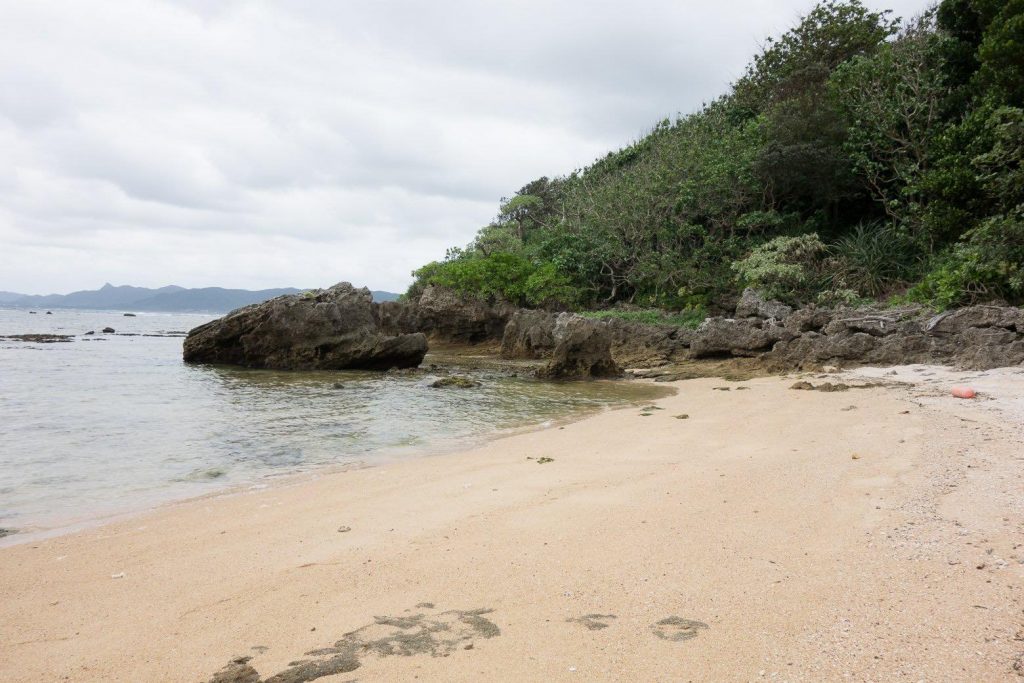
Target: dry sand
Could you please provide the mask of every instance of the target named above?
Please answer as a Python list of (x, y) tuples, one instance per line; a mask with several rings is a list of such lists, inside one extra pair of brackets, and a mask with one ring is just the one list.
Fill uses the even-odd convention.
[[(1024, 374), (1018, 369), (963, 375), (938, 368), (911, 367), (827, 378), (857, 384), (881, 377), (888, 385), (833, 393), (788, 390), (795, 378), (685, 381), (647, 417), (637, 409), (607, 412), (571, 425), (506, 438), (470, 451), (339, 473), (265, 490), (182, 503), (101, 528), (0, 550), (0, 681), (205, 681), (236, 657), (246, 657), (264, 679), (299, 682), (327, 669), (338, 672), (322, 681), (1014, 681), (1024, 645), (1022, 603), (1024, 492)], [(949, 386), (963, 380), (983, 391), (979, 400), (949, 398)], [(240, 663), (235, 680), (255, 680)]]

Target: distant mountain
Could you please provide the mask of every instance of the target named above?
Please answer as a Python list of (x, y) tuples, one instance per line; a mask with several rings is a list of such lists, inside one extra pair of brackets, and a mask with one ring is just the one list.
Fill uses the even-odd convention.
[[(0, 304), (24, 307), (55, 308), (120, 309), (135, 311), (174, 312), (224, 312), (286, 294), (294, 294), (305, 290), (293, 288), (282, 288), (258, 290), (229, 289), (214, 287), (188, 289), (173, 285), (156, 289), (128, 286), (114, 286), (108, 283), (98, 290), (83, 290), (64, 295), (26, 295), (9, 292), (0, 292)], [(397, 299), (398, 294), (381, 291), (373, 291), (374, 301), (391, 301)]]
[(305, 290), (293, 288), (282, 288), (261, 290), (257, 291), (208, 287), (209, 288), (181, 289), (174, 291), (154, 290), (160, 293), (135, 301), (131, 307), (141, 311), (176, 312), (198, 311), (225, 312), (287, 294), (295, 294)]
[(108, 283), (98, 290), (86, 290), (78, 291), (65, 295), (54, 294), (48, 295), (31, 295), (9, 302), (21, 306), (80, 308), (100, 309), (121, 308), (128, 307), (139, 300), (147, 298), (159, 293), (181, 291), (182, 287), (172, 286), (156, 289), (127, 286), (114, 286)]

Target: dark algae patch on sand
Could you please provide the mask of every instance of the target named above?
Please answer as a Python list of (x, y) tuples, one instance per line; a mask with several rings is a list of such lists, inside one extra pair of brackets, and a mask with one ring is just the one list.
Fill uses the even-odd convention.
[(662, 639), (677, 642), (691, 639), (697, 637), (700, 630), (710, 628), (703, 622), (686, 619), (676, 616), (672, 616), (661, 620), (650, 627), (654, 635)]
[[(350, 672), (359, 668), (366, 657), (374, 654), (380, 657), (426, 655), (445, 658), (458, 650), (473, 650), (474, 640), (495, 638), (501, 634), (500, 628), (483, 615), (491, 614), (492, 609), (482, 608), (471, 610), (451, 610), (429, 614), (423, 612), (408, 615), (375, 617), (373, 622), (346, 634), (331, 646), (306, 652), (307, 659), (293, 661), (286, 669), (264, 680), (250, 663), (251, 657), (240, 657), (233, 660), (209, 679), (209, 683), (305, 683), (326, 677)], [(417, 608), (432, 609), (432, 603), (420, 603)]]
[(589, 614), (579, 617), (565, 620), (570, 623), (577, 623), (582, 625), (589, 630), (602, 630), (608, 627), (608, 620), (617, 619), (616, 615), (609, 614), (605, 615), (601, 614)]

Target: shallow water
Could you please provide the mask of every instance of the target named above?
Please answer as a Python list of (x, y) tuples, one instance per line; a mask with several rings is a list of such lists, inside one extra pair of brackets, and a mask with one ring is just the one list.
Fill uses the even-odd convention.
[[(0, 335), (49, 333), (77, 335), (68, 343), (38, 343), (0, 339), (0, 527), (22, 532), (59, 529), (230, 487), (261, 485), (270, 477), (337, 465), (372, 464), (385, 458), (426, 454), (473, 443), (511, 430), (535, 427), (586, 411), (649, 400), (669, 390), (628, 382), (546, 383), (478, 367), (462, 370), (483, 382), (475, 389), (433, 389), (428, 386), (438, 375), (352, 372), (311, 372), (291, 373), (184, 365), (181, 360), (182, 333), (214, 317), (209, 315), (140, 313), (126, 318), (119, 312), (54, 310), (52, 315), (0, 308)], [(99, 332), (107, 326), (117, 329), (116, 335)], [(16, 542), (21, 532), (0, 542)]]

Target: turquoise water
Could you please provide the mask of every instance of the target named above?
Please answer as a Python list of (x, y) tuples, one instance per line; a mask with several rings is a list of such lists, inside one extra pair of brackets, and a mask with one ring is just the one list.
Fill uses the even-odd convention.
[[(28, 532), (57, 530), (231, 487), (264, 486), (272, 477), (334, 466), (375, 463), (385, 458), (423, 455), (469, 444), (512, 430), (539, 426), (586, 411), (651, 400), (667, 390), (628, 382), (546, 383), (485, 368), (459, 370), (483, 382), (475, 389), (430, 389), (438, 374), (377, 374), (361, 372), (315, 372), (289, 373), (186, 365), (181, 362), (182, 333), (214, 317), (209, 315), (140, 313), (126, 318), (119, 312), (54, 310), (52, 315), (0, 308), (0, 335), (47, 333), (75, 335), (71, 342), (41, 343), (0, 339), (0, 528), (19, 530), (0, 543), (18, 542)], [(453, 360), (427, 356), (426, 364)], [(101, 334), (103, 327), (114, 327), (116, 334)]]

